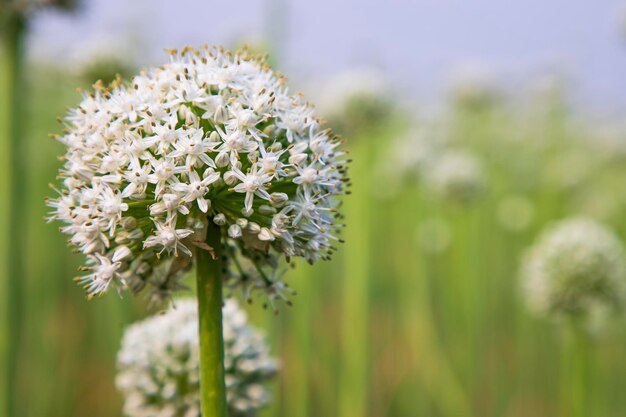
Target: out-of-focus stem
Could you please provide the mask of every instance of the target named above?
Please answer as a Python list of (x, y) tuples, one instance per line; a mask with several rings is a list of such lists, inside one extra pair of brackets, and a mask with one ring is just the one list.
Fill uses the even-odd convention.
[(584, 417), (589, 415), (588, 400), (591, 394), (590, 390), (591, 386), (590, 381), (590, 357), (588, 336), (579, 322), (574, 322), (566, 329), (565, 352), (564, 356), (565, 360), (561, 373), (562, 377), (563, 403), (565, 414), (572, 417)]
[[(370, 254), (370, 240), (371, 228), (369, 185), (367, 171), (371, 168), (372, 151), (370, 143), (361, 143), (360, 153), (351, 166), (351, 176), (353, 180), (353, 194), (347, 198), (343, 209), (347, 219), (361, 219), (360, 224), (350, 224), (346, 227), (345, 234), (346, 239), (342, 296), (341, 348), (341, 370), (339, 374), (339, 417), (363, 416), (367, 415), (367, 392), (368, 354), (369, 292)], [(360, 138), (364, 141), (369, 138)]]
[(224, 365), (224, 355), (222, 317), (222, 308), (223, 302), (222, 291), (221, 230), (210, 221), (205, 242), (214, 250), (214, 255), (202, 249), (197, 249), (197, 269), (196, 274), (199, 321), (200, 361), (202, 412), (202, 417), (227, 417), (227, 410)]
[(6, 403), (6, 416), (11, 417), (17, 416), (17, 401), (19, 354), (22, 337), (23, 285), (24, 278), (23, 263), (23, 217), (25, 201), (25, 174), (23, 152), (24, 141), (22, 135), (24, 83), (23, 65), (23, 42), (25, 30), (25, 19), (20, 13), (8, 13), (0, 17), (0, 26), (1, 58), (6, 84), (2, 87), (7, 108), (7, 131), (0, 138), (4, 137), (2, 147), (2, 152), (7, 152), (8, 159), (4, 178), (8, 178), (8, 201), (6, 245), (6, 302), (7, 338), (8, 342), (5, 371)]

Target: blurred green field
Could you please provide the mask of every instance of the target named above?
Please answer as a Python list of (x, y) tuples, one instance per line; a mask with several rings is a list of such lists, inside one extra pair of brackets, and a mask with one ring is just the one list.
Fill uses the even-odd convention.
[[(447, 111), (434, 122), (425, 116), (394, 112), (361, 129), (353, 129), (348, 141), (352, 159), (353, 194), (345, 200), (345, 243), (332, 262), (310, 267), (304, 264), (290, 272), (289, 282), (298, 292), (292, 308), (284, 307), (277, 316), (255, 304), (249, 307), (251, 320), (267, 331), (273, 350), (283, 363), (272, 406), (262, 415), (295, 417), (322, 416), (355, 417), (464, 416), (567, 417), (569, 370), (578, 358), (567, 355), (562, 328), (529, 315), (520, 296), (518, 274), (520, 256), (545, 226), (554, 220), (577, 214), (590, 215), (613, 227), (623, 240), (626, 236), (626, 130), (609, 131), (590, 126), (568, 109), (560, 94), (540, 95), (525, 104), (502, 99), (482, 101), (450, 100)], [(121, 415), (121, 399), (114, 386), (115, 358), (124, 325), (148, 314), (145, 300), (125, 294), (122, 300), (114, 294), (89, 302), (72, 279), (81, 258), (71, 254), (55, 224), (45, 224), (45, 200), (58, 169), (62, 146), (46, 137), (60, 129), (55, 120), (80, 99), (76, 87), (86, 83), (49, 68), (33, 68), (27, 75), (26, 155), (26, 177), (22, 179), (29, 204), (24, 209), (25, 261), (24, 339), (20, 342), (19, 381), (0, 381), (18, 385), (20, 417), (105, 417)], [(395, 143), (412, 129), (417, 127), (426, 139), (444, 136), (445, 147), (471, 152), (481, 162), (485, 186), (475, 198), (459, 201), (437, 194), (425, 184), (419, 173), (406, 174), (396, 163)], [(617, 318), (589, 347), (590, 374), (586, 386), (591, 416), (621, 416), (626, 406), (625, 321)], [(6, 230), (7, 177), (0, 174), (2, 230)], [(15, 247), (2, 235), (0, 265)], [(7, 305), (5, 289), (8, 277), (1, 276), (0, 303)], [(0, 341), (3, 353), (13, 339), (3, 331)], [(0, 166), (6, 167), (6, 149), (1, 149)], [(0, 115), (6, 114), (6, 103), (0, 103)]]

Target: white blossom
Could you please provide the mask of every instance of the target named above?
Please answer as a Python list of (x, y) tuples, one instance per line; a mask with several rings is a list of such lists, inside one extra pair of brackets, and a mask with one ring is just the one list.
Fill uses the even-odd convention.
[[(115, 384), (124, 397), (124, 414), (130, 417), (175, 416), (200, 417), (199, 354), (197, 305), (193, 299), (174, 300), (174, 306), (165, 313), (131, 325), (126, 329), (118, 356), (118, 373)], [(248, 324), (246, 314), (231, 298), (225, 304), (223, 312), (224, 359), (228, 412), (230, 417), (252, 417), (270, 401), (270, 393), (266, 385), (279, 369), (276, 362), (269, 354), (269, 349), (260, 333)]]
[(466, 151), (453, 149), (445, 152), (433, 161), (426, 176), (428, 184), (434, 192), (447, 199), (463, 202), (469, 202), (480, 196), (486, 186), (485, 174), (480, 159), (475, 155)]
[[(118, 81), (107, 88), (100, 85), (65, 117), (65, 133), (57, 138), (67, 149), (57, 198), (50, 201), (51, 219), (59, 220), (72, 245), (89, 257), (89, 268), (98, 263), (116, 265), (115, 273), (135, 291), (148, 287), (158, 292), (179, 286), (175, 282), (191, 267), (195, 249), (199, 250), (203, 228), (210, 220), (221, 228), (226, 257), (225, 278), (227, 287), (247, 292), (251, 288), (273, 298), (280, 257), (304, 257), (310, 262), (330, 258), (341, 225), (337, 221), (338, 196), (345, 193), (347, 185), (345, 155), (340, 146), (341, 140), (317, 119), (313, 107), (298, 94), (290, 96), (283, 80), (264, 63), (244, 53), (234, 54), (219, 48), (209, 48), (199, 51), (186, 48), (180, 53), (171, 53), (170, 63), (143, 72), (126, 83)], [(104, 292), (114, 283), (123, 283), (94, 271), (80, 279), (91, 295)]]
[(561, 221), (545, 231), (534, 246), (528, 250), (522, 266), (522, 281), (528, 306), (535, 314), (557, 318), (570, 317), (592, 318), (621, 309), (626, 301), (626, 260), (623, 245), (616, 235), (604, 226), (590, 219), (584, 218), (573, 218)]

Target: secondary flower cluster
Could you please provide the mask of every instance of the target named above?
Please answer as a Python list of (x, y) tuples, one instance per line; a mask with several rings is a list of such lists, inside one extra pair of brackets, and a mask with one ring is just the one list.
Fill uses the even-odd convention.
[(285, 286), (276, 276), (279, 258), (303, 257), (310, 262), (327, 258), (334, 252), (339, 229), (336, 196), (346, 193), (346, 159), (339, 147), (341, 140), (317, 120), (313, 107), (299, 95), (290, 95), (283, 79), (260, 60), (243, 53), (231, 53), (219, 48), (206, 48), (200, 51), (186, 48), (180, 52), (171, 51), (169, 64), (143, 72), (129, 83), (118, 82), (108, 88), (97, 86), (65, 119), (66, 131), (57, 139), (67, 147), (59, 197), (49, 202), (53, 210), (51, 217), (66, 224), (61, 230), (69, 236), (71, 244), (87, 256), (86, 275), (79, 278), (91, 296), (102, 293), (114, 285), (132, 287), (136, 292), (149, 285), (157, 294), (165, 294), (179, 286), (178, 279), (189, 267), (195, 250), (211, 250), (202, 243), (208, 220), (221, 227), (227, 267), (225, 274), (226, 286), (243, 290), (245, 298), (250, 299), (254, 290), (263, 290), (272, 300), (285, 297)]
[(424, 187), (434, 195), (444, 200), (467, 204), (474, 202), (484, 195), (488, 187), (488, 180), (485, 170), (484, 161), (464, 143), (452, 135), (436, 120), (424, 120), (419, 127), (412, 128), (407, 134), (399, 138), (390, 146), (388, 155), (379, 167), (382, 173), (381, 177), (385, 183), (385, 191), (389, 197), (398, 194), (405, 189), (406, 182), (415, 182)]
[[(130, 417), (175, 416), (200, 417), (198, 321), (196, 301), (190, 300), (175, 300), (174, 307), (165, 313), (132, 325), (126, 330), (118, 357), (119, 372), (116, 379), (116, 385), (124, 397), (124, 414)], [(226, 386), (229, 417), (250, 417), (256, 415), (256, 411), (269, 403), (270, 395), (264, 384), (277, 372), (277, 364), (269, 355), (269, 350), (260, 333), (248, 325), (245, 313), (231, 298), (223, 307), (223, 324)]]
[(481, 195), (485, 188), (485, 177), (480, 159), (470, 152), (459, 150), (449, 150), (439, 156), (427, 174), (428, 184), (438, 194), (447, 199), (462, 202), (469, 202), (474, 200)]
[(584, 218), (574, 218), (561, 221), (547, 230), (527, 253), (522, 270), (522, 275), (526, 298), (530, 309), (540, 315), (558, 318), (567, 317), (580, 317), (596, 319), (622, 308), (626, 299), (626, 263), (623, 245), (614, 233), (602, 225), (592, 220)]
[(372, 69), (363, 68), (349, 70), (331, 78), (324, 83), (325, 87), (319, 92), (316, 104), (321, 114), (330, 121), (334, 129), (344, 135), (352, 138), (364, 132), (369, 132), (384, 125), (393, 114), (395, 109), (391, 94), (391, 89), (389, 84), (382, 74)]

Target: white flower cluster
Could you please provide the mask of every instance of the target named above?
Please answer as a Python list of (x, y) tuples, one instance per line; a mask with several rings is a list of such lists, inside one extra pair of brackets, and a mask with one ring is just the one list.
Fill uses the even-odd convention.
[(231, 53), (220, 48), (207, 48), (200, 51), (185, 47), (180, 53), (172, 51), (170, 63), (141, 73), (128, 84), (117, 83), (107, 89), (98, 86), (65, 119), (66, 131), (57, 139), (67, 147), (59, 197), (48, 203), (54, 209), (51, 217), (66, 224), (61, 230), (70, 236), (70, 243), (88, 256), (87, 275), (79, 278), (90, 295), (103, 293), (115, 282), (120, 287), (128, 285), (137, 291), (148, 285), (158, 292), (167, 292), (178, 287), (177, 279), (190, 267), (194, 249), (199, 251), (207, 220), (221, 227), (227, 267), (225, 274), (226, 286), (243, 290), (248, 300), (254, 290), (263, 290), (271, 299), (284, 297), (284, 285), (275, 277), (279, 258), (303, 257), (311, 263), (319, 259), (328, 259), (335, 249), (339, 228), (336, 196), (346, 193), (347, 179), (344, 153), (339, 148), (341, 140), (328, 129), (323, 128), (312, 107), (299, 95), (290, 95), (282, 79), (261, 61), (242, 53)]
[(394, 110), (394, 101), (389, 83), (380, 72), (370, 68), (356, 68), (339, 74), (322, 83), (325, 87), (317, 94), (316, 103), (320, 113), (332, 123), (334, 129), (344, 135), (355, 134), (369, 131), (373, 128), (380, 127), (392, 114)]
[(428, 185), (437, 193), (445, 198), (462, 202), (468, 202), (477, 198), (484, 190), (486, 185), (485, 176), (480, 159), (472, 153), (462, 150), (449, 150), (434, 160), (426, 176), (428, 181)]
[(389, 153), (386, 158), (381, 158), (380, 177), (385, 184), (384, 190), (389, 197), (406, 190), (406, 182), (415, 182), (434, 195), (446, 200), (464, 203), (473, 202), (483, 195), (489, 184), (482, 158), (471, 150), (448, 130), (444, 119), (436, 115), (421, 119), (404, 135), (395, 140), (389, 148)]
[[(116, 385), (124, 397), (124, 413), (129, 417), (200, 417), (201, 402), (199, 379), (198, 317), (196, 301), (190, 300), (175, 300), (174, 307), (164, 314), (152, 317), (128, 327), (123, 337), (121, 349), (118, 355), (118, 372)], [(277, 363), (269, 355), (268, 348), (260, 334), (247, 324), (247, 317), (234, 300), (228, 299), (223, 309), (223, 324), (226, 386), (229, 417), (253, 417), (257, 410), (267, 405), (270, 399), (269, 390), (264, 386), (277, 372)]]
[(626, 260), (623, 245), (614, 233), (594, 220), (583, 218), (574, 218), (561, 221), (544, 232), (537, 242), (527, 253), (522, 268), (523, 287), (529, 308), (538, 315), (556, 317), (580, 317), (595, 318), (620, 309), (626, 300)]
[(459, 69), (451, 74), (449, 93), (455, 104), (463, 108), (476, 110), (484, 108), (494, 104), (499, 100), (504, 93), (498, 83), (498, 79), (487, 69), (479, 65), (471, 65)]

